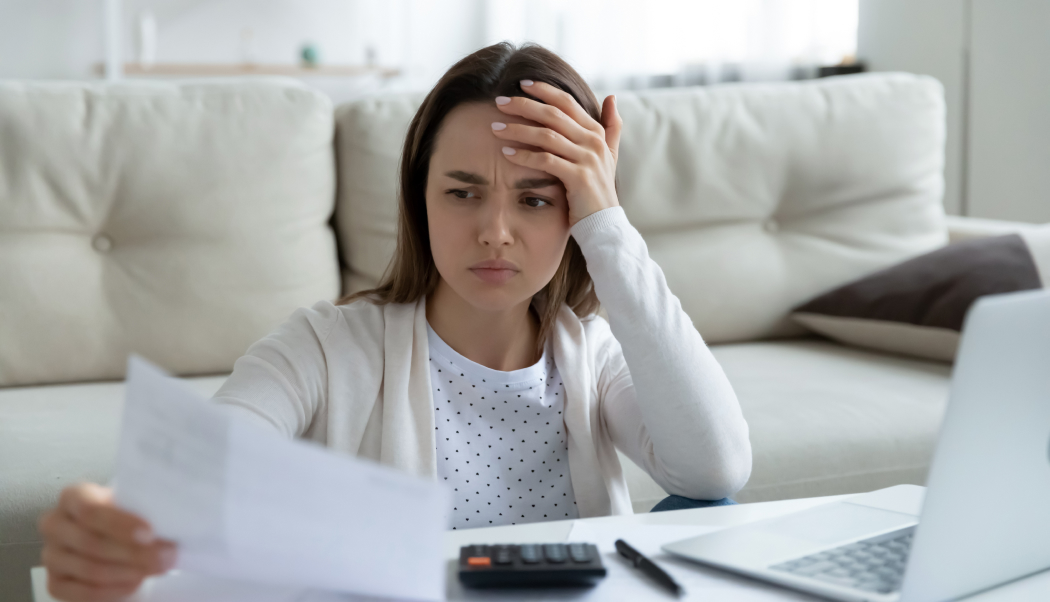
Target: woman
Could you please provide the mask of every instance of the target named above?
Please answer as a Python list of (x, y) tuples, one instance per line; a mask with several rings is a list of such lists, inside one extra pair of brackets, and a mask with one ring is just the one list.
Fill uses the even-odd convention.
[[(391, 268), (378, 288), (297, 310), (288, 321), (249, 349), (214, 399), (230, 411), (292, 437), (309, 438), (336, 449), (447, 483), (453, 490), (452, 529), (632, 512), (615, 449), (620, 449), (671, 494), (657, 509), (722, 503), (745, 484), (752, 466), (748, 430), (731, 386), (618, 204), (614, 175), (622, 125), (612, 95), (600, 107), (584, 80), (560, 58), (535, 44), (518, 48), (502, 43), (478, 51), (453, 66), (424, 100), (407, 132), (401, 163), (398, 245)], [(144, 577), (172, 567), (176, 546), (154, 538), (146, 522), (112, 506), (107, 489), (85, 483), (64, 490), (58, 507), (41, 518), (51, 594), (64, 600), (111, 599), (135, 590)], [(608, 310), (609, 322), (596, 315), (599, 298)]]

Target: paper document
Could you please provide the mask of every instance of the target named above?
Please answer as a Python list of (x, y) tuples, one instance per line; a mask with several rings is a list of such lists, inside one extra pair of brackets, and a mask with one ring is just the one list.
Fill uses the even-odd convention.
[(293, 440), (239, 420), (142, 359), (134, 356), (129, 361), (126, 400), (113, 485), (116, 504), (147, 519), (160, 537), (178, 542), (178, 569), (230, 579), (406, 599), (437, 600), (445, 596), (445, 564), (443, 538), (451, 497), (441, 484), (333, 452), (310, 442)]
[(179, 571), (172, 571), (165, 576), (148, 578), (135, 596), (126, 602), (392, 602), (391, 598), (287, 586), (266, 585), (258, 582), (229, 580), (209, 575)]

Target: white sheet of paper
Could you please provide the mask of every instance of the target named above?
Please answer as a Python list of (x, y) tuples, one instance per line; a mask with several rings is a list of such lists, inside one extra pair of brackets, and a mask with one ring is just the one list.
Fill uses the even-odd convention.
[(400, 473), (377, 464), (334, 453), (309, 442), (292, 440), (235, 419), (185, 385), (134, 355), (129, 360), (127, 395), (113, 484), (116, 504), (149, 520), (158, 536), (179, 542), (178, 569), (228, 579), (404, 599), (437, 600), (445, 598), (445, 570), (443, 535), (452, 496), (442, 484)]
[(391, 598), (277, 585), (270, 585), (257, 582), (226, 579), (209, 575), (176, 570), (161, 576), (148, 578), (135, 597), (125, 602), (331, 602), (392, 602)]

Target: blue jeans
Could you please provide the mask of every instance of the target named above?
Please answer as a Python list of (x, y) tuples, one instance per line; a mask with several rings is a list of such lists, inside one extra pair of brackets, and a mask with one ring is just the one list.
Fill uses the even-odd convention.
[(717, 506), (736, 505), (736, 502), (729, 498), (723, 498), (719, 500), (697, 500), (677, 495), (671, 495), (658, 502), (649, 512), (655, 512), (686, 509), (701, 508)]

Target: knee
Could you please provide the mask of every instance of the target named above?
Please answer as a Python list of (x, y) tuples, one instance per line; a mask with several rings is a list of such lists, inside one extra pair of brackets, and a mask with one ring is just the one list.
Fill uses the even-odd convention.
[(690, 509), (730, 505), (734, 505), (737, 503), (729, 498), (724, 498), (717, 500), (697, 500), (677, 495), (671, 495), (658, 502), (649, 512), (656, 512), (673, 510)]

